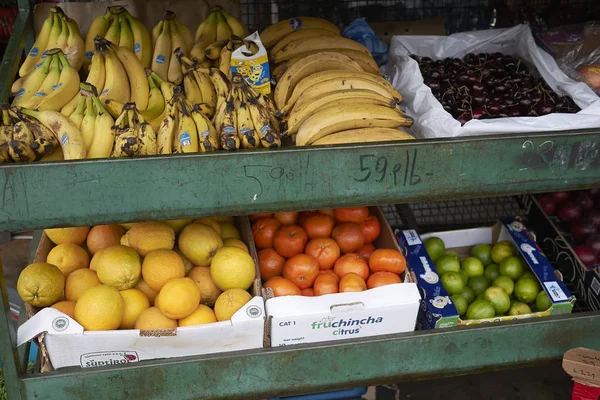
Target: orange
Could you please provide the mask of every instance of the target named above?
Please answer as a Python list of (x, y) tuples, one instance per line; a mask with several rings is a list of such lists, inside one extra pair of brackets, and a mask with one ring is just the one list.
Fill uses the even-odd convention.
[(92, 255), (101, 250), (111, 246), (120, 244), (121, 237), (126, 233), (125, 229), (119, 225), (99, 225), (92, 227), (87, 236), (86, 244), (88, 249)]
[(281, 255), (287, 258), (290, 258), (303, 252), (307, 243), (308, 238), (306, 232), (301, 227), (293, 225), (286, 226), (281, 226), (275, 233), (273, 243), (274, 249)]
[(365, 243), (358, 252), (359, 255), (368, 263), (369, 261), (371, 256), (376, 249), (371, 243)]
[(314, 294), (317, 296), (328, 294), (338, 293), (339, 289), (339, 279), (337, 275), (333, 274), (320, 274), (316, 279), (314, 283)]
[(141, 262), (138, 253), (133, 249), (129, 247), (121, 245), (115, 245), (101, 251), (97, 264), (96, 271), (98, 278), (103, 284), (117, 288), (119, 290), (129, 289), (135, 286), (141, 275)]
[(369, 215), (369, 211), (368, 207), (355, 207), (351, 208), (338, 208), (333, 210), (334, 216), (337, 222), (344, 223), (350, 222), (359, 224), (366, 220)]
[(75, 244), (83, 244), (85, 241), (88, 233), (91, 227), (69, 227), (67, 228), (59, 228), (45, 229), (44, 231), (50, 240), (57, 245), (62, 244), (68, 243)]
[(149, 300), (143, 292), (137, 289), (128, 289), (120, 292), (124, 302), (124, 313), (119, 329), (133, 329), (138, 316), (146, 309), (150, 307), (150, 303)]
[(223, 242), (221, 236), (210, 226), (199, 223), (192, 223), (184, 228), (179, 237), (178, 242), (179, 249), (188, 260), (196, 266), (209, 266), (213, 257), (223, 246)]
[(394, 273), (398, 275), (402, 274), (406, 268), (406, 259), (399, 251), (392, 249), (378, 249), (374, 251), (369, 260), (369, 266), (372, 272), (386, 271)]
[(349, 273), (345, 275), (340, 279), (339, 288), (339, 292), (360, 292), (366, 290), (367, 286), (364, 279), (360, 276), (354, 273)]
[(301, 226), (306, 232), (309, 239), (318, 238), (325, 238), (330, 237), (335, 224), (334, 218), (328, 215), (316, 214), (317, 215), (310, 216), (303, 220)]
[(259, 251), (258, 256), (258, 260), (260, 272), (261, 277), (264, 282), (274, 276), (282, 276), (283, 272), (283, 268), (286, 261), (286, 259), (280, 255), (272, 248), (267, 248)]
[(380, 235), (381, 229), (380, 223), (376, 216), (368, 216), (360, 225), (363, 232), (364, 238), (364, 243), (371, 243), (377, 239)]
[(177, 321), (173, 319), (169, 318), (162, 314), (158, 307), (154, 306), (146, 309), (142, 311), (136, 320), (134, 327), (134, 329), (138, 329), (144, 331), (149, 331), (163, 329), (172, 329), (177, 328)]
[(263, 286), (266, 289), (271, 288), (275, 297), (294, 295), (301, 295), (301, 290), (293, 283), (289, 280), (278, 276), (276, 276), (269, 279)]
[(278, 220), (281, 224), (282, 225), (294, 225), (298, 222), (299, 212), (278, 212), (273, 214), (273, 217)]
[(117, 329), (120, 325), (123, 317), (124, 307), (124, 302), (122, 297), (118, 290), (112, 287), (104, 285), (99, 285), (89, 289), (83, 293), (77, 302), (74, 313), (76, 321), (83, 326), (85, 330), (112, 330)]
[(264, 218), (272, 217), (273, 215), (273, 213), (264, 213), (260, 214), (253, 214), (249, 216), (250, 221), (253, 222), (257, 221)]
[(264, 218), (256, 221), (252, 227), (252, 232), (256, 247), (260, 249), (273, 247), (273, 243), (274, 235), (281, 225), (279, 221), (274, 218), (268, 217), (270, 218)]
[(312, 287), (319, 273), (319, 264), (316, 258), (305, 254), (299, 254), (286, 261), (283, 270), (283, 276), (295, 284), (300, 290)]
[(356, 223), (342, 223), (335, 227), (332, 232), (332, 239), (334, 239), (338, 245), (342, 254), (357, 252), (361, 249), (365, 242), (363, 232), (360, 226)]
[(151, 288), (144, 280), (143, 278), (140, 278), (134, 288), (139, 290), (148, 298), (150, 305), (154, 305), (155, 299), (157, 297), (158, 293)]
[(213, 307), (215, 302), (218, 297), (222, 292), (217, 286), (212, 278), (210, 271), (210, 267), (194, 267), (187, 276), (195, 282), (198, 287), (200, 291), (201, 297), (200, 303), (208, 306)]
[(70, 318), (75, 319), (74, 314), (75, 307), (76, 303), (73, 301), (61, 301), (56, 303), (51, 306), (50, 307), (58, 310), (69, 316)]
[(340, 248), (334, 240), (329, 238), (316, 238), (309, 241), (305, 249), (305, 253), (313, 257), (318, 261), (319, 267), (322, 270), (331, 269), (340, 256)]
[(64, 292), (66, 300), (76, 302), (85, 291), (90, 288), (101, 284), (101, 283), (97, 276), (96, 272), (87, 268), (84, 268), (73, 271), (66, 279)]
[(306, 288), (301, 290), (301, 295), (304, 296), (312, 297), (315, 296), (315, 293), (313, 288)]
[(22, 300), (36, 307), (44, 307), (52, 305), (62, 298), (65, 282), (65, 277), (57, 266), (46, 263), (35, 263), (26, 267), (20, 274), (17, 283), (17, 290)]
[(367, 283), (367, 287), (370, 289), (382, 286), (398, 283), (402, 283), (401, 279), (398, 275), (391, 272), (383, 271), (379, 272), (375, 272), (368, 278)]
[(88, 253), (79, 245), (69, 243), (65, 243), (56, 246), (49, 251), (46, 262), (57, 266), (66, 278), (71, 272), (81, 268), (89, 268), (90, 259)]
[(174, 319), (181, 319), (187, 317), (196, 310), (200, 302), (200, 291), (197, 285), (192, 279), (186, 277), (184, 278), (176, 278), (169, 281), (163, 286), (156, 301), (156, 304), (160, 310), (166, 317)]
[(134, 248), (141, 256), (145, 256), (151, 251), (159, 249), (173, 249), (175, 241), (175, 234), (173, 229), (167, 224), (160, 222), (145, 222), (143, 223), (135, 223), (121, 239), (121, 244)]
[(341, 278), (349, 273), (354, 273), (360, 276), (365, 281), (368, 277), (370, 272), (369, 267), (362, 257), (356, 253), (348, 253), (340, 258), (336, 262), (334, 266), (334, 272)]
[(183, 278), (185, 275), (185, 269), (183, 261), (179, 255), (175, 251), (162, 249), (151, 252), (144, 258), (141, 269), (141, 273), (144, 280), (155, 292), (159, 292), (162, 288), (169, 280), (177, 278)]

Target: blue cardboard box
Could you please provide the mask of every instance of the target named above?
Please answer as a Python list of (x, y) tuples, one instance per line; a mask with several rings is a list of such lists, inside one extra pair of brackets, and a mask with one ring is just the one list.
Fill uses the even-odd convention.
[[(415, 276), (422, 299), (418, 320), (419, 328), (426, 329), (449, 327), (459, 324), (464, 325), (537, 317), (571, 312), (575, 299), (563, 283), (560, 274), (555, 271), (519, 218), (504, 218), (492, 227), (486, 227), (442, 232), (430, 233), (420, 236), (413, 230), (395, 231), (399, 243), (405, 254), (408, 263)], [(464, 320), (460, 319), (449, 295), (444, 288), (440, 280), (434, 265), (422, 242), (433, 235), (442, 239), (446, 245), (446, 249), (457, 252), (460, 256), (467, 256), (474, 245), (482, 243), (494, 244), (505, 239), (514, 243), (519, 252), (539, 281), (541, 287), (545, 290), (552, 302), (553, 306), (543, 312), (537, 312), (516, 316), (503, 316), (478, 320)]]

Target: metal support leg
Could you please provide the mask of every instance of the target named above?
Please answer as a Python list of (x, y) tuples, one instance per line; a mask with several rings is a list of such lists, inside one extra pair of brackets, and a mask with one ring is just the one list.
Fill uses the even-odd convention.
[(0, 318), (0, 358), (2, 362), (5, 384), (9, 399), (17, 399), (21, 398), (21, 383), (19, 378), (20, 364), (19, 355), (16, 346), (16, 333), (12, 322), (12, 318), (6, 285), (1, 260), (0, 263), (0, 290), (2, 298), (3, 312), (3, 318)]

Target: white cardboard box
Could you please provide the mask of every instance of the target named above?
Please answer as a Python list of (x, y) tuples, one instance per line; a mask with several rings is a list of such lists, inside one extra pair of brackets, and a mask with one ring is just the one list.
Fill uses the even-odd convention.
[[(85, 331), (81, 325), (60, 311), (50, 308), (44, 308), (36, 313), (18, 329), (17, 346), (42, 335), (40, 346), (43, 355), (49, 357), (52, 367), (56, 369), (68, 366), (92, 367), (135, 362), (143, 360), (178, 357), (252, 349), (263, 347), (265, 318), (264, 301), (260, 294), (262, 287), (258, 278), (253, 286), (254, 297), (229, 320), (210, 324), (155, 331), (125, 330), (99, 331)], [(237, 218), (236, 224), (240, 229), (242, 240), (247, 244), (256, 263), (257, 259), (247, 218)], [(44, 262), (53, 244), (44, 234), (35, 256), (35, 262)], [(43, 368), (46, 372), (52, 368)]]
[[(373, 336), (414, 331), (420, 302), (420, 294), (408, 268), (403, 277), (403, 283), (384, 286), (360, 292), (340, 293), (314, 297), (298, 296), (288, 296), (266, 299), (266, 309), (268, 318), (267, 331), (271, 347)], [(400, 251), (392, 231), (379, 207), (371, 207), (371, 213), (377, 216), (381, 225), (381, 235), (374, 244), (376, 248), (391, 248)]]

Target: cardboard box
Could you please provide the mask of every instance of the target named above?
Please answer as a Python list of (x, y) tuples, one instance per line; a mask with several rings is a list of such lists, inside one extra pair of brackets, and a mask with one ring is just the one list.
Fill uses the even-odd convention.
[(562, 364), (563, 368), (569, 375), (573, 377), (574, 385), (571, 400), (597, 400), (600, 396), (600, 351), (583, 348), (576, 348), (568, 351), (564, 355)]
[[(178, 357), (251, 349), (263, 347), (265, 318), (264, 301), (261, 295), (260, 278), (253, 283), (252, 292), (255, 297), (234, 315), (230, 321), (224, 321), (210, 324), (155, 331), (125, 330), (99, 331), (84, 331), (83, 327), (74, 320), (57, 310), (50, 308), (45, 308), (34, 314), (18, 329), (17, 340), (19, 346), (41, 335), (40, 346), (43, 358), (52, 363), (44, 365), (43, 371), (70, 366), (91, 367), (135, 362), (143, 360)], [(236, 221), (243, 240), (249, 248), (258, 271), (257, 255), (253, 244), (249, 223), (247, 217), (238, 217)], [(33, 262), (45, 262), (47, 256), (54, 244), (43, 234)]]
[[(272, 298), (272, 293), (266, 293), (267, 333), (271, 346), (284, 346), (296, 344), (328, 341), (414, 331), (420, 300), (419, 293), (408, 268), (402, 277), (403, 283), (384, 286), (362, 292), (333, 294), (314, 297), (296, 296), (288, 296)], [(371, 213), (379, 219), (381, 226), (381, 235), (374, 243), (375, 247), (400, 250), (389, 226), (379, 207), (371, 207)]]
[[(407, 259), (416, 276), (417, 282), (422, 292), (423, 301), (419, 318), (419, 324), (422, 329), (428, 329), (451, 326), (455, 319), (459, 325), (465, 325), (512, 320), (566, 313), (570, 313), (575, 302), (575, 298), (571, 294), (562, 281), (560, 273), (556, 272), (519, 218), (505, 218), (493, 226), (489, 227), (430, 233), (419, 237), (415, 231), (397, 232), (398, 239), (407, 251)], [(477, 244), (485, 243), (494, 244), (500, 241), (507, 240), (512, 242), (537, 278), (541, 286), (549, 296), (553, 304), (551, 308), (543, 312), (537, 312), (516, 316), (504, 316), (478, 320), (463, 320), (458, 317), (456, 309), (450, 297), (441, 284), (434, 265), (421, 241), (433, 236), (443, 239), (447, 250), (454, 251), (463, 256), (469, 255), (470, 249)]]

